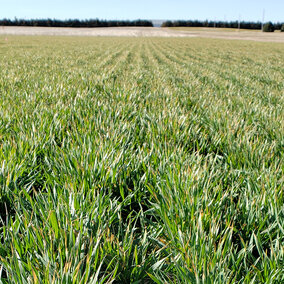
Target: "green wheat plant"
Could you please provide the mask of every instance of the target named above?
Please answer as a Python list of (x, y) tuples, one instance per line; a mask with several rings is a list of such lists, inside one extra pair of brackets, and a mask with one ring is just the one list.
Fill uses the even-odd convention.
[(6, 41), (0, 36), (0, 283), (280, 283), (284, 282), (284, 197), (284, 51), (283, 44), (191, 38), (132, 38), (32, 37), (8, 36)]

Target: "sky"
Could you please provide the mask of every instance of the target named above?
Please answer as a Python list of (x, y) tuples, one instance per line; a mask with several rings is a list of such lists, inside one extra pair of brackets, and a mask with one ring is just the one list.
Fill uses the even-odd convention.
[(230, 21), (239, 19), (249, 21), (262, 21), (263, 13), (265, 9), (265, 21), (280, 22), (284, 22), (284, 0), (210, 0), (128, 0), (32, 0), (0, 0), (0, 18), (7, 18), (14, 19), (15, 17), (28, 19), (33, 18), (46, 18), (67, 19), (71, 18), (86, 19), (94, 18), (105, 19), (127, 20), (140, 19), (165, 19), (172, 20), (183, 19), (214, 20), (221, 20)]

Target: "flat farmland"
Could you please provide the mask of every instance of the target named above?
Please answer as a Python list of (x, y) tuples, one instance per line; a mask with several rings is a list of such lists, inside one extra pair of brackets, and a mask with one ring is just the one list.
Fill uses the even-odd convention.
[(284, 34), (279, 31), (275, 31), (274, 33), (264, 33), (259, 30), (242, 30), (223, 28), (202, 28), (180, 27), (173, 28), (131, 27), (119, 27), (97, 28), (64, 28), (44, 27), (0, 26), (0, 35), (16, 35), (59, 36), (91, 36), (98, 37), (96, 36), (109, 37), (184, 37), (189, 38), (193, 37), (204, 38), (214, 38), (236, 40), (248, 40), (262, 42), (273, 42), (284, 43)]
[(283, 190), (284, 183), (284, 44), (197, 38), (98, 37), (0, 36), (0, 282), (5, 283), (279, 283), (283, 282), (284, 232)]

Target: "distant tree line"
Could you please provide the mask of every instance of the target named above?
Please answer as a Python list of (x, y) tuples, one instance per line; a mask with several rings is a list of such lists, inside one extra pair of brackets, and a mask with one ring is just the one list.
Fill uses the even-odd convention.
[(9, 19), (4, 19), (0, 20), (0, 26), (27, 26), (50, 27), (81, 27), (89, 28), (100, 27), (112, 27), (131, 26), (135, 26), (152, 27), (153, 25), (152, 21), (144, 20), (125, 21), (123, 20), (108, 20), (90, 19), (86, 20), (72, 19), (65, 20), (47, 19), (28, 19), (30, 20), (22, 19), (17, 19), (17, 18), (13, 20)]
[[(209, 21), (189, 20), (179, 20), (177, 21), (167, 21), (162, 24), (162, 27), (206, 27), (227, 28), (238, 28), (239, 26), (239, 22), (237, 21), (229, 21), (231, 22), (223, 21)], [(253, 22), (241, 21), (240, 24), (240, 28), (243, 29), (254, 29), (259, 30), (263, 27), (261, 22)], [(281, 28), (284, 23), (278, 23), (273, 23), (274, 29), (277, 30), (281, 30)]]

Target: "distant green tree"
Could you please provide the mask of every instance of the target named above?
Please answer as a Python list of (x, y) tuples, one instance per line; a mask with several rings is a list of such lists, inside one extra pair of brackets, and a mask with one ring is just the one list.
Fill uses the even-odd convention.
[(284, 32), (284, 24), (282, 24), (281, 28), (281, 32)]
[(273, 24), (270, 22), (266, 23), (263, 27), (263, 32), (274, 32), (275, 28)]
[(51, 19), (32, 19), (28, 20), (24, 19), (19, 19), (15, 18), (14, 20), (4, 19), (0, 20), (0, 26), (24, 26), (57, 27), (105, 27), (128, 26), (139, 26), (152, 27), (153, 23), (148, 20), (140, 20), (140, 19), (133, 21), (111, 21), (95, 19), (84, 20), (74, 19), (61, 20)]
[(174, 24), (170, 21), (165, 21), (167, 22), (162, 23), (162, 27), (172, 27), (173, 25)]

